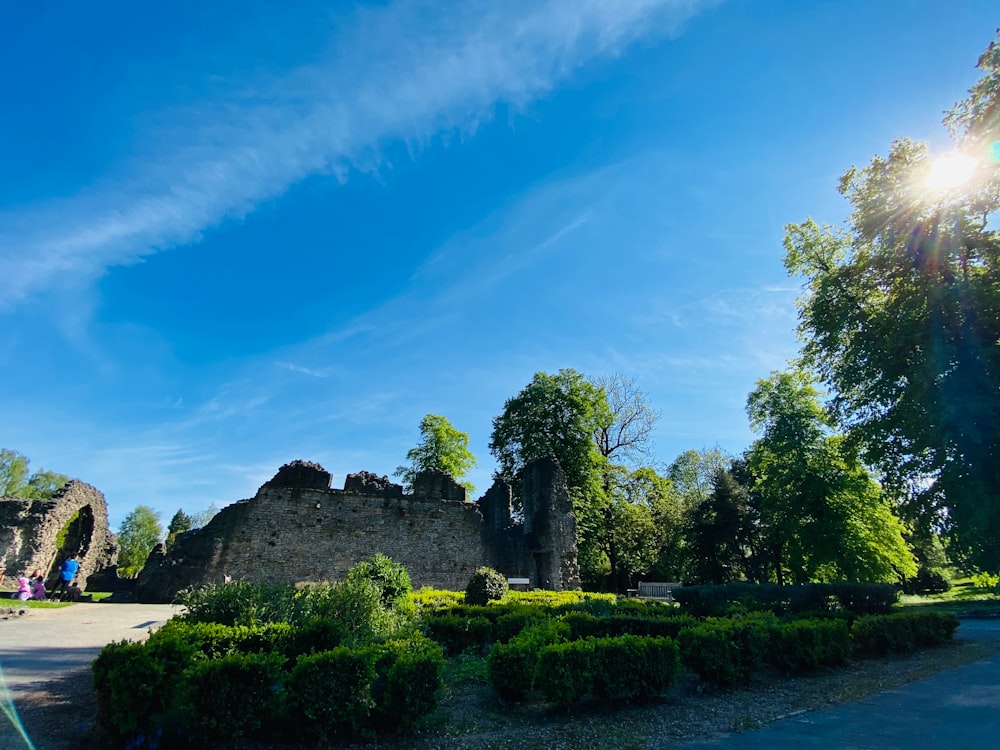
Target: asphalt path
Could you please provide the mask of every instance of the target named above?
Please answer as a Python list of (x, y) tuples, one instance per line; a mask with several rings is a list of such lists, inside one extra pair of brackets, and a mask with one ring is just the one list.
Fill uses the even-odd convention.
[(5, 614), (7, 608), (0, 608), (0, 625), (0, 669), (7, 688), (15, 700), (34, 683), (57, 678), (68, 671), (88, 667), (105, 644), (125, 639), (136, 641), (144, 640), (152, 629), (156, 629), (182, 609), (173, 605), (79, 603), (68, 607), (48, 609), (28, 609), (23, 616)]
[[(704, 750), (985, 750), (1000, 747), (1000, 652), (979, 661), (935, 674), (927, 678), (853, 702), (789, 717), (772, 723), (759, 730), (728, 735), (717, 739), (668, 746)], [(993, 620), (965, 620), (960, 626), (955, 637), (972, 640), (1000, 640), (1000, 622)]]

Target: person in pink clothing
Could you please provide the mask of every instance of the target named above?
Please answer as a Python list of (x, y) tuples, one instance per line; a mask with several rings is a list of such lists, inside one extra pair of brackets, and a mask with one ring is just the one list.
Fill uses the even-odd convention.
[(35, 570), (29, 582), (32, 600), (46, 600), (46, 595), (45, 584), (44, 577), (40, 570)]
[(12, 598), (22, 601), (27, 601), (31, 596), (31, 592), (28, 578), (24, 577), (18, 577), (18, 590), (12, 594)]

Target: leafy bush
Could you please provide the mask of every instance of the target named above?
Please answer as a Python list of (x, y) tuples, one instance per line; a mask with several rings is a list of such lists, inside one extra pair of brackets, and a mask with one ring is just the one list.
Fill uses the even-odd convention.
[(220, 659), (197, 661), (185, 671), (185, 690), (183, 710), (194, 746), (212, 747), (251, 734), (276, 716), (279, 707), (278, 696), (283, 658), (277, 654), (226, 655)]
[(755, 670), (764, 663), (767, 653), (767, 645), (773, 632), (778, 628), (775, 618), (758, 616), (729, 620), (709, 620), (699, 625), (681, 630), (678, 639), (684, 663), (704, 681), (722, 687), (730, 687), (747, 681)]
[(532, 605), (553, 608), (577, 606), (583, 611), (605, 607), (613, 607), (618, 600), (616, 594), (578, 591), (561, 591), (536, 590), (527, 592), (515, 591), (510, 591), (504, 601), (511, 603)]
[(921, 566), (915, 577), (903, 580), (902, 589), (905, 594), (920, 595), (943, 593), (951, 589), (951, 584), (945, 575), (939, 570)]
[(805, 674), (814, 672), (825, 666), (834, 666), (845, 662), (850, 650), (850, 640), (846, 622), (839, 619), (826, 619), (824, 620), (801, 620), (782, 624), (772, 631), (771, 652), (771, 662), (782, 671), (788, 673)]
[(539, 653), (535, 677), (535, 685), (546, 702), (567, 707), (577, 702), (587, 693), (592, 691), (595, 666), (595, 639), (587, 639), (553, 644), (543, 647)]
[(370, 711), (375, 705), (371, 692), (371, 685), (375, 675), (372, 654), (340, 647), (329, 651), (300, 657), (285, 688), (285, 699), (289, 715), (310, 732), (323, 739), (340, 730), (356, 733), (367, 724)]
[(679, 670), (679, 650), (675, 641), (667, 638), (654, 638), (627, 635), (614, 638), (593, 640), (594, 658), (592, 675), (593, 693), (598, 697), (613, 700), (631, 701), (650, 698), (663, 694), (673, 684)]
[(299, 627), (292, 630), (285, 641), (283, 650), (287, 658), (293, 661), (300, 656), (330, 651), (342, 645), (344, 638), (344, 625), (337, 620), (317, 616), (311, 618)]
[(418, 612), (425, 612), (448, 608), (458, 604), (464, 599), (464, 594), (460, 592), (447, 591), (434, 589), (430, 587), (422, 587), (418, 591), (410, 593), (407, 598), (415, 607)]
[(182, 618), (191, 622), (208, 622), (229, 625), (257, 626), (270, 622), (290, 621), (294, 618), (292, 602), (294, 591), (292, 587), (240, 581), (233, 581), (221, 585), (209, 584), (177, 592), (176, 601), (188, 609)]
[(951, 639), (958, 624), (958, 619), (953, 613), (931, 612), (905, 612), (890, 615), (862, 617), (855, 622), (850, 632), (853, 652), (858, 656), (867, 657), (883, 656), (891, 652), (903, 653), (926, 647), (940, 645)]
[(164, 711), (164, 692), (161, 688), (163, 670), (143, 644), (124, 640), (106, 645), (92, 664), (93, 678), (97, 701), (97, 722), (114, 737), (126, 738), (151, 727), (150, 715)]
[(485, 605), (491, 601), (500, 601), (507, 593), (509, 587), (505, 576), (492, 568), (484, 567), (478, 567), (468, 583), (465, 592), (465, 603), (473, 605)]
[(639, 636), (676, 638), (681, 629), (698, 624), (699, 620), (688, 615), (657, 618), (627, 616), (597, 617), (583, 613), (575, 612), (563, 616), (563, 620), (570, 626), (572, 640), (590, 637), (604, 638), (629, 634)]
[(481, 649), (493, 640), (493, 626), (490, 620), (484, 617), (471, 617), (437, 616), (424, 619), (422, 625), (425, 634), (434, 641), (442, 645), (449, 655), (457, 655), (471, 648)]
[(318, 619), (335, 621), (340, 629), (340, 641), (344, 646), (357, 647), (364, 646), (379, 638), (388, 637), (397, 631), (402, 619), (400, 615), (383, 604), (381, 589), (367, 577), (357, 576), (346, 581), (310, 585), (297, 592), (294, 601), (295, 608), (294, 623), (303, 624)]
[(443, 653), (438, 645), (421, 637), (406, 641), (391, 641), (373, 648), (380, 655), (376, 660), (377, 680), (373, 690), (375, 694), (377, 727), (399, 731), (408, 730), (424, 717), (436, 710), (443, 687), (442, 675), (445, 664)]
[(569, 634), (569, 628), (564, 622), (547, 621), (526, 628), (507, 643), (496, 643), (491, 650), (487, 659), (487, 668), (490, 685), (501, 699), (514, 702), (526, 700), (534, 686), (534, 680), (540, 649), (546, 645), (565, 641)]
[(975, 587), (985, 591), (992, 591), (996, 590), (1000, 581), (1000, 576), (985, 572), (980, 572), (973, 575), (971, 578), (972, 583)]
[(396, 604), (412, 591), (411, 581), (408, 572), (404, 566), (394, 562), (388, 557), (381, 553), (377, 553), (368, 560), (357, 563), (348, 573), (347, 580), (352, 581), (362, 579), (366, 579), (374, 583), (381, 593), (381, 599), (384, 605), (388, 606)]
[(739, 582), (730, 584), (683, 587), (673, 591), (674, 598), (686, 613), (701, 617), (724, 616), (748, 612), (769, 611), (777, 615), (836, 609), (840, 608), (858, 614), (875, 614), (888, 612), (898, 597), (897, 589), (888, 584), (840, 583), (823, 584), (817, 583), (788, 586)]

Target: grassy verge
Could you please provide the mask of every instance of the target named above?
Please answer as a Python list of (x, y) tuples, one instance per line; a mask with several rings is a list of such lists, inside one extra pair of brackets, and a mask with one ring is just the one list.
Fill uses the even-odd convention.
[(961, 617), (1000, 617), (1000, 596), (995, 589), (987, 589), (976, 586), (970, 578), (954, 580), (951, 590), (939, 594), (921, 595), (902, 595), (898, 606), (902, 608), (917, 608), (951, 612)]

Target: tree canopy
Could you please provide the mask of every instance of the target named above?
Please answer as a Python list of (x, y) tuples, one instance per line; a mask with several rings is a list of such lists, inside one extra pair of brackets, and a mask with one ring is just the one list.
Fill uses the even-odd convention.
[(158, 514), (150, 506), (139, 505), (122, 520), (117, 537), (119, 546), (118, 567), (121, 574), (125, 576), (136, 576), (142, 569), (149, 554), (157, 544), (163, 540), (163, 531)]
[(782, 372), (760, 381), (748, 397), (747, 408), (752, 428), (763, 433), (748, 452), (754, 491), (759, 495), (762, 532), (776, 580), (783, 584), (787, 573), (796, 584), (812, 580), (850, 580), (891, 581), (916, 572), (913, 557), (903, 538), (904, 529), (879, 487), (842, 436), (830, 434), (828, 420), (809, 376), (801, 372)]
[(70, 480), (67, 476), (41, 469), (33, 473), (29, 473), (30, 459), (17, 451), (5, 448), (0, 450), (0, 497), (14, 497), (30, 499), (46, 499), (51, 497)]
[(468, 449), (469, 435), (454, 428), (448, 419), (440, 415), (428, 414), (421, 421), (419, 429), (421, 438), (417, 446), (409, 450), (406, 455), (410, 465), (397, 467), (394, 475), (402, 478), (406, 488), (412, 489), (414, 479), (420, 472), (431, 469), (437, 469), (448, 474), (465, 486), (470, 495), (475, 492), (475, 488), (469, 481), (460, 481), (477, 463), (475, 456)]
[[(791, 274), (805, 277), (805, 292), (799, 302), (803, 360), (832, 391), (831, 413), (867, 462), (880, 468), (884, 483), (920, 503), (913, 514), (945, 527), (954, 549), (982, 568), (1000, 570), (1000, 333), (1000, 239), (990, 223), (1000, 205), (1000, 47), (995, 41), (978, 61), (984, 76), (944, 119), (955, 140), (955, 152), (934, 158), (926, 145), (903, 139), (893, 142), (887, 157), (878, 156), (864, 169), (851, 168), (842, 176), (839, 188), (854, 208), (845, 226), (837, 229), (810, 221), (787, 227), (785, 264)], [(940, 179), (942, 159), (960, 159), (968, 171), (947, 181)]]

